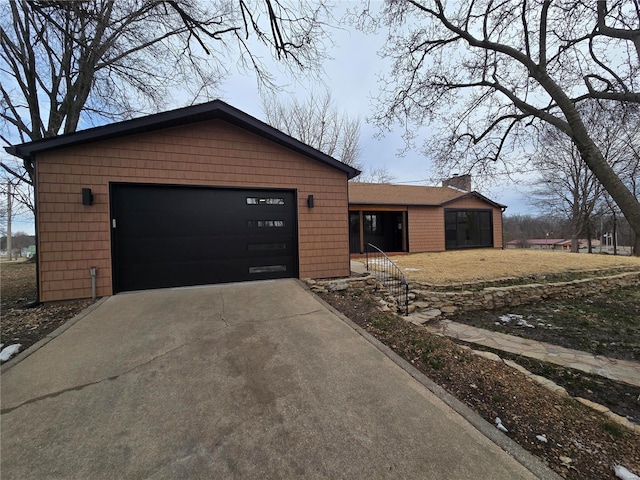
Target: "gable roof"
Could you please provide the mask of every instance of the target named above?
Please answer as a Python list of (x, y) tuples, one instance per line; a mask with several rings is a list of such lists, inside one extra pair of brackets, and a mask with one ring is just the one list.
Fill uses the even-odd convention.
[(504, 209), (506, 206), (493, 201), (476, 192), (466, 192), (448, 187), (418, 186), (408, 185), (382, 184), (355, 182), (349, 182), (349, 204), (374, 205), (400, 205), (423, 206), (444, 206), (464, 198), (475, 197), (497, 208)]
[(347, 173), (349, 179), (358, 175), (360, 171), (337, 160), (303, 143), (246, 113), (218, 99), (213, 101), (147, 116), (101, 126), (13, 146), (5, 147), (6, 152), (23, 159), (34, 160), (39, 153), (99, 141), (143, 133), (210, 120), (221, 120), (237, 126), (306, 156), (320, 162)]

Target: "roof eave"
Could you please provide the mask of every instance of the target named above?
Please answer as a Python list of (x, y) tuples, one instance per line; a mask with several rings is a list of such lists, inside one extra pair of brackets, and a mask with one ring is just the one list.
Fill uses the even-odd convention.
[(442, 206), (445, 206), (456, 201), (469, 197), (475, 197), (493, 206), (502, 210), (506, 209), (507, 206), (498, 203), (491, 200), (486, 197), (475, 191), (472, 191), (462, 195), (446, 201), (442, 203)]
[(20, 158), (34, 160), (38, 153), (99, 141), (149, 132), (209, 120), (222, 120), (242, 128), (295, 151), (313, 159), (329, 165), (346, 173), (350, 179), (360, 175), (360, 171), (333, 158), (287, 135), (250, 115), (235, 108), (220, 100), (215, 100), (211, 102), (115, 123), (67, 134), (12, 146), (5, 147), (5, 151)]
[(438, 207), (443, 205), (439, 203), (419, 203), (397, 202), (388, 203), (386, 202), (370, 202), (356, 201), (348, 200), (349, 205), (353, 205), (374, 206), (378, 205), (383, 206), (419, 206)]

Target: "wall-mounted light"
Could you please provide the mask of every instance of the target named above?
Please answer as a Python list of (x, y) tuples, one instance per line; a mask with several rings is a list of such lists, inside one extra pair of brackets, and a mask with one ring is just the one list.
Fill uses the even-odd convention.
[(307, 202), (309, 208), (314, 208), (314, 195), (308, 195)]
[(83, 188), (82, 191), (82, 204), (85, 205), (92, 205), (94, 200), (94, 197), (90, 188)]

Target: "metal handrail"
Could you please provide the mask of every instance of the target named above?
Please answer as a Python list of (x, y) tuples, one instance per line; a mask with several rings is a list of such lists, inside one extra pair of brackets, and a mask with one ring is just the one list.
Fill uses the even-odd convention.
[(389, 291), (393, 297), (397, 299), (400, 309), (404, 315), (408, 315), (408, 302), (409, 284), (407, 279), (404, 275), (401, 270), (381, 249), (370, 243), (368, 243), (365, 251), (366, 255), (366, 268), (380, 279), (382, 283)]

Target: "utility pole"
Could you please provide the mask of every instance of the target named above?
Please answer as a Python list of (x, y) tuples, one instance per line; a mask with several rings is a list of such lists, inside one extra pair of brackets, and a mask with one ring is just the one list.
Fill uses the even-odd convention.
[(12, 254), (11, 252), (12, 248), (11, 241), (12, 237), (11, 226), (12, 204), (11, 182), (9, 180), (7, 183), (7, 240), (6, 244), (7, 250), (7, 260), (10, 261), (12, 260)]

